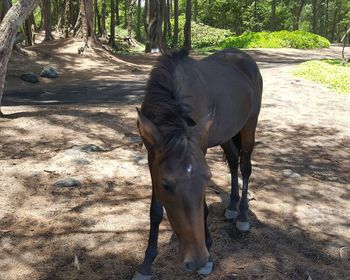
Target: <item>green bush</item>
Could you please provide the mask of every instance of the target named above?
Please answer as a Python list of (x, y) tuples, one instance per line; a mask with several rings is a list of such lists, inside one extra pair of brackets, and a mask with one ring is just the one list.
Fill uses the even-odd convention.
[(342, 65), (340, 60), (322, 60), (320, 61), (314, 60), (300, 64), (297, 69), (294, 73), (297, 76), (323, 84), (330, 87), (336, 92), (350, 94), (350, 64)]
[[(224, 39), (233, 35), (231, 31), (223, 29), (215, 28), (201, 23), (191, 22), (191, 33), (192, 47), (195, 49), (206, 47), (218, 46)], [(180, 15), (179, 20), (179, 46), (183, 45), (184, 41), (183, 32), (185, 21), (185, 17)]]
[(304, 31), (291, 31), (293, 32), (282, 30), (284, 31), (268, 32), (255, 32), (245, 33), (239, 36), (232, 36), (220, 42), (220, 48), (236, 47), (237, 48), (295, 48), (300, 49), (323, 48), (327, 48), (330, 46), (330, 42), (325, 38), (315, 34)]

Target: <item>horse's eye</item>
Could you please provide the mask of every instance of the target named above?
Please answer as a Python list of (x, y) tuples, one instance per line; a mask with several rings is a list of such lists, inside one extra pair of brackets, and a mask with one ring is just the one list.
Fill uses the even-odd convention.
[(162, 180), (162, 184), (163, 188), (167, 191), (170, 191), (171, 189), (170, 185), (166, 180)]

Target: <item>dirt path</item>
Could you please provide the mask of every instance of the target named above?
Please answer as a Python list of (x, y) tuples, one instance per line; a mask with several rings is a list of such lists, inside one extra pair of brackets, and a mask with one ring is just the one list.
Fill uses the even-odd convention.
[[(1, 141), (0, 146), (0, 279), (130, 279), (143, 256), (148, 232), (148, 211), (150, 199), (150, 180), (143, 150), (135, 126), (135, 107), (140, 104), (145, 79), (155, 57), (129, 57), (109, 58), (102, 62), (95, 53), (77, 59), (69, 42), (62, 46), (49, 45), (41, 50), (42, 57), (31, 58), (38, 70), (48, 60), (63, 73), (59, 81), (52, 82), (42, 81), (41, 85), (24, 85), (15, 78), (21, 60), (14, 58), (7, 83), (3, 111), (12, 118), (0, 120)], [(350, 245), (350, 171), (350, 95), (337, 95), (322, 86), (293, 77), (291, 73), (295, 64), (311, 57), (336, 57), (339, 48), (317, 51), (275, 50), (255, 50), (249, 51), (259, 62), (265, 82), (263, 105), (258, 129), (250, 196), (250, 215), (253, 227), (249, 235), (238, 235), (231, 223), (224, 221), (223, 214), (229, 191), (229, 175), (220, 150), (212, 149), (207, 156), (213, 175), (213, 186), (207, 190), (210, 211), (209, 222), (214, 242), (211, 254), (215, 264), (215, 271), (206, 279), (307, 279), (308, 275), (313, 279), (349, 279), (349, 261), (339, 260), (339, 249)], [(154, 264), (154, 279), (201, 279), (197, 276), (185, 273), (180, 269), (177, 257), (177, 242), (166, 220), (162, 225), (159, 244), (159, 255)], [(73, 178), (80, 181), (80, 186), (68, 188), (53, 185), (60, 179)], [(86, 152), (84, 144), (94, 144), (87, 148), (101, 150)]]

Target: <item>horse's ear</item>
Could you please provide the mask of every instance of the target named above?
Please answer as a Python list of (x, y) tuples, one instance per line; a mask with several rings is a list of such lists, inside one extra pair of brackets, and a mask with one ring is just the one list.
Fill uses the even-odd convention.
[(137, 125), (138, 127), (139, 132), (145, 143), (146, 147), (155, 147), (160, 145), (161, 143), (161, 135), (159, 131), (155, 125), (147, 118), (146, 118), (138, 108), (136, 108), (138, 115)]
[(200, 121), (198, 122), (194, 128), (195, 132), (195, 136), (197, 140), (199, 145), (203, 151), (206, 151), (208, 143), (208, 138), (209, 132), (214, 120), (215, 114), (215, 107), (213, 107), (210, 112), (206, 116), (202, 117)]

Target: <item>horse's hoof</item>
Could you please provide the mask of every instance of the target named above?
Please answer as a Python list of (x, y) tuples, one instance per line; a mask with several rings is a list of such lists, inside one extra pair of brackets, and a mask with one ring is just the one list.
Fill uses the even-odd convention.
[(207, 264), (199, 270), (196, 272), (201, 275), (205, 275), (205, 276), (210, 274), (212, 272), (213, 268), (213, 262), (209, 261), (208, 263), (207, 261)]
[(231, 220), (236, 219), (238, 215), (238, 211), (230, 210), (231, 209), (226, 209), (225, 212), (225, 218), (229, 220)]
[(249, 222), (247, 222), (237, 221), (236, 223), (236, 227), (239, 231), (244, 232), (246, 232), (250, 230), (250, 226)]
[(136, 271), (136, 272), (133, 277), (132, 280), (151, 280), (151, 275), (144, 275)]

